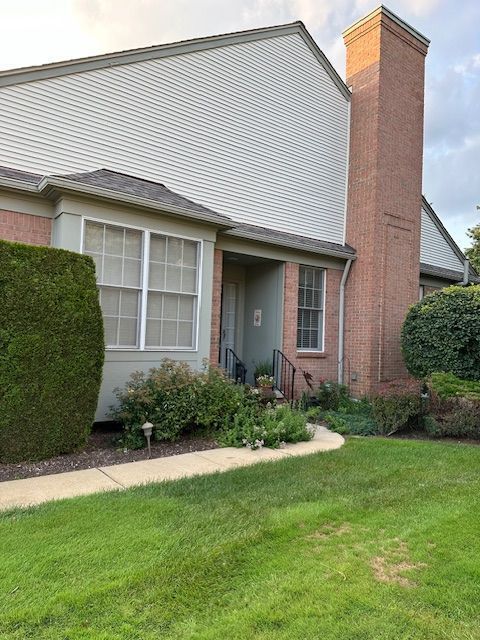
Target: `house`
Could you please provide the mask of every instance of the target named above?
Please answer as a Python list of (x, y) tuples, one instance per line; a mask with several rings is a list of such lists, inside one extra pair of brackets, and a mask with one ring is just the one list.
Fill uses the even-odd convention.
[(347, 84), (342, 81), (301, 22), (10, 71), (0, 73), (0, 238), (54, 246), (90, 254), (96, 263), (107, 347), (103, 384), (97, 418), (106, 418), (115, 387), (123, 385), (132, 371), (150, 369), (166, 356), (200, 367), (205, 357), (226, 367), (233, 376), (251, 381), (256, 362), (275, 359), (277, 384), (287, 397), (305, 387), (304, 374), (345, 381), (355, 394), (369, 392), (380, 382), (405, 375), (399, 344), (400, 328), (409, 305), (423, 293), (456, 282), (473, 280), (477, 276), (422, 195), (424, 61), (430, 41), (382, 5), (343, 33), (347, 51)]

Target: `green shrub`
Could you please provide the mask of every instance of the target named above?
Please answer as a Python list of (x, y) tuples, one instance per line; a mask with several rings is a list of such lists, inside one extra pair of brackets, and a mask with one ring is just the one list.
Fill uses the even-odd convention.
[(378, 434), (378, 428), (374, 420), (369, 415), (356, 414), (352, 414), (341, 412), (333, 412), (329, 411), (324, 416), (325, 421), (331, 430), (344, 435), (352, 435), (369, 436)]
[(373, 417), (377, 425), (378, 433), (382, 435), (389, 435), (410, 424), (421, 415), (421, 396), (419, 383), (406, 380), (404, 381), (393, 382), (382, 385), (372, 399)]
[(101, 379), (104, 354), (103, 324), (96, 286), (94, 264), (90, 257), (58, 249), (31, 246), (0, 241), (0, 460), (6, 462), (42, 459), (72, 451), (85, 444), (93, 422)]
[(441, 398), (445, 399), (460, 396), (467, 397), (480, 400), (480, 381), (463, 380), (451, 373), (435, 372), (431, 376), (428, 382), (429, 388)]
[(441, 426), (438, 421), (434, 416), (430, 415), (425, 415), (422, 421), (422, 424), (425, 431), (429, 436), (434, 437), (441, 437), (442, 433)]
[(258, 411), (254, 411), (250, 408), (242, 407), (234, 417), (232, 423), (219, 437), (219, 441), (226, 446), (245, 446), (251, 449), (255, 449), (265, 446), (277, 449), (285, 443), (293, 443), (312, 439), (313, 431), (308, 427), (305, 415), (301, 412), (293, 409), (287, 404)]
[(480, 286), (472, 286), (466, 287), (452, 286), (427, 296), (410, 308), (402, 329), (402, 348), (406, 364), (410, 373), (418, 378), (430, 376), (434, 372), (450, 372), (463, 379), (472, 380), (480, 380)]
[(122, 422), (124, 430), (122, 441), (123, 446), (130, 448), (141, 448), (146, 444), (141, 427), (146, 420), (154, 425), (153, 437), (157, 440), (173, 441), (179, 437), (180, 433), (192, 425), (195, 419), (196, 401), (195, 375), (187, 363), (165, 359), (158, 368), (151, 369), (148, 375), (142, 372), (134, 372), (124, 390), (115, 390), (119, 402), (117, 407), (112, 407), (111, 414), (114, 419)]
[(445, 415), (441, 421), (439, 421), (441, 435), (455, 437), (462, 437), (476, 439), (480, 439), (480, 404), (477, 402), (473, 402), (466, 399), (460, 399), (455, 409), (451, 412)]
[(348, 387), (344, 385), (341, 385), (333, 381), (322, 381), (315, 393), (315, 399), (320, 407), (325, 410), (332, 410), (334, 411), (338, 409), (342, 401), (348, 398)]
[(424, 418), (424, 430), (433, 437), (462, 437), (480, 439), (480, 382), (461, 380), (452, 374), (434, 373), (428, 382), (430, 397), (428, 405), (429, 415)]
[(480, 403), (463, 398), (458, 398), (449, 405), (450, 409), (443, 414), (429, 415), (424, 418), (424, 427), (427, 434), (433, 437), (456, 437), (463, 438), (480, 439)]
[[(304, 411), (307, 421), (311, 423), (317, 423), (323, 419), (324, 411), (320, 407), (316, 406), (314, 407), (310, 407), (305, 410)], [(304, 410), (301, 407), (300, 410)]]
[(153, 435), (156, 440), (174, 441), (183, 433), (193, 427), (213, 431), (221, 430), (232, 421), (234, 416), (242, 405), (258, 406), (258, 397), (251, 392), (250, 388), (235, 384), (221, 369), (207, 366), (200, 372), (192, 370), (187, 363), (164, 359), (158, 368), (151, 369), (149, 373), (135, 372), (131, 377), (125, 388), (116, 390), (118, 406), (111, 408), (112, 417), (123, 424), (122, 445), (129, 448), (140, 448), (146, 445), (141, 426), (147, 420), (154, 425)]
[(204, 372), (195, 376), (195, 405), (194, 420), (195, 424), (207, 429), (216, 430), (225, 427), (242, 405), (247, 404), (256, 407), (258, 400), (249, 387), (240, 385), (231, 380), (222, 369), (206, 365)]

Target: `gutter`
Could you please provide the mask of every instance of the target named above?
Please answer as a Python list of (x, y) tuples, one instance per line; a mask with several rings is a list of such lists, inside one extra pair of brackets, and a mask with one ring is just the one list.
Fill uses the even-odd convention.
[(32, 193), (39, 195), (38, 188), (38, 184), (33, 182), (28, 182), (7, 177), (4, 176), (0, 176), (0, 187)]
[(295, 249), (303, 252), (324, 255), (344, 259), (354, 259), (354, 255), (352, 251), (346, 251), (341, 248), (323, 247), (314, 248), (310, 246), (305, 246), (300, 235), (298, 241), (290, 236), (289, 238), (279, 238), (265, 235), (260, 232), (256, 233), (251, 230), (244, 230), (239, 227), (232, 226), (232, 228), (222, 232), (223, 236), (228, 238), (233, 237), (269, 245), (279, 246), (283, 248)]
[(353, 260), (353, 258), (351, 258), (346, 261), (340, 284), (339, 303), (339, 325), (338, 338), (339, 342), (338, 347), (338, 383), (343, 385), (344, 375), (344, 336), (345, 314), (345, 287)]

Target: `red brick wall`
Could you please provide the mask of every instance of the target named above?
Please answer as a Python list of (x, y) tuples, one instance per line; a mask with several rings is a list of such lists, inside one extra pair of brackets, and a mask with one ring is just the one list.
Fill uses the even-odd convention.
[(325, 353), (303, 353), (297, 351), (297, 327), (299, 264), (285, 262), (284, 296), (283, 342), (282, 351), (297, 368), (295, 389), (297, 397), (300, 396), (301, 392), (308, 389), (303, 373), (307, 372), (312, 375), (314, 387), (318, 385), (320, 378), (337, 380), (339, 300), (339, 291), (342, 271), (334, 269), (326, 269), (325, 318)]
[(219, 362), (220, 336), (221, 314), (222, 277), (223, 267), (223, 251), (220, 249), (214, 249), (214, 265), (213, 280), (212, 303), (211, 337), (210, 354), (210, 362), (216, 366)]
[(12, 211), (0, 210), (0, 237), (1, 239), (37, 245), (50, 245), (51, 241), (51, 232), (52, 222), (50, 218), (21, 213)]
[[(409, 305), (418, 300), (423, 136), (423, 107), (425, 46), (381, 12), (346, 35), (347, 57), (347, 83), (352, 89), (348, 206), (346, 241), (357, 249), (357, 259), (353, 265), (346, 289), (345, 365), (352, 391), (358, 394), (370, 392), (379, 382), (406, 375), (400, 350), (400, 328)], [(357, 381), (350, 379), (355, 372)]]

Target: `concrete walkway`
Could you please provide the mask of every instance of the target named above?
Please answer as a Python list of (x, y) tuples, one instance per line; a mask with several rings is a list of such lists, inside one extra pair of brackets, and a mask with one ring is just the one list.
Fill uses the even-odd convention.
[(10, 481), (0, 483), (0, 510), (39, 504), (43, 502), (106, 491), (122, 489), (151, 482), (158, 482), (190, 476), (207, 474), (253, 464), (262, 461), (269, 461), (335, 449), (343, 446), (344, 438), (338, 434), (329, 431), (324, 427), (318, 426), (312, 441), (288, 444), (283, 449), (272, 449), (264, 448), (253, 451), (245, 448), (220, 448), (197, 452), (103, 467)]

